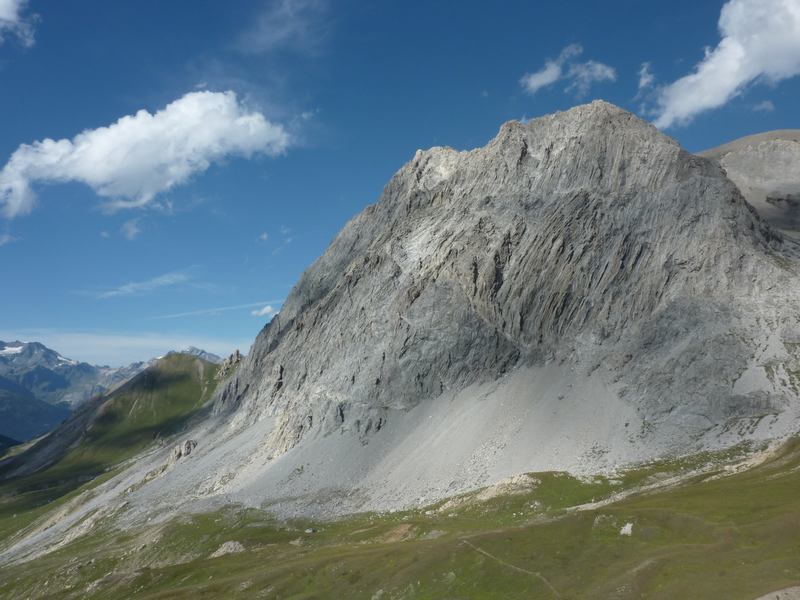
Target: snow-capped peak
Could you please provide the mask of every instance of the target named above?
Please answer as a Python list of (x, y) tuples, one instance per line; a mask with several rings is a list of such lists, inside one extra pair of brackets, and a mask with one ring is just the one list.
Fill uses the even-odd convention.
[(21, 353), (25, 346), (21, 345), (19, 346), (7, 346), (0, 351), (0, 355), (8, 356), (17, 354)]

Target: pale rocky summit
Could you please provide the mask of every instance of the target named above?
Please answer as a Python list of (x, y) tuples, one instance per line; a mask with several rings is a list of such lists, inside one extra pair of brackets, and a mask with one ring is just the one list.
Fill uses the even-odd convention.
[(746, 137), (705, 152), (700, 155), (719, 161), (728, 176), (739, 188), (747, 200), (765, 220), (789, 238), (800, 241), (800, 130), (779, 130)]
[(193, 346), (190, 346), (180, 351), (171, 352), (168, 354), (184, 354), (194, 356), (202, 359), (213, 364), (221, 364), (224, 360), (217, 355)]
[(389, 510), (427, 503), (524, 473), (560, 469), (587, 474), (663, 455), (785, 435), (800, 429), (800, 279), (796, 250), (755, 213), (718, 163), (683, 151), (676, 142), (633, 115), (602, 101), (524, 123), (508, 122), (487, 146), (463, 153), (444, 147), (419, 152), (388, 183), (379, 201), (352, 219), (299, 281), (274, 319), (261, 331), (251, 351), (220, 385), (210, 417), (185, 434), (198, 442), (186, 463), (148, 482), (145, 475), (169, 461), (169, 448), (142, 457), (133, 467), (100, 486), (81, 509), (48, 532), (21, 542), (16, 552), (36, 552), (87, 513), (105, 505), (126, 502), (120, 523), (136, 523), (149, 514), (166, 515), (238, 502), (289, 514), (335, 515), (358, 510)]
[(393, 411), (408, 409), (446, 392), (501, 377), (516, 368), (551, 363), (581, 363), (580, 375), (602, 367), (620, 385), (620, 392), (652, 426), (665, 419), (689, 436), (736, 421), (760, 419), (794, 399), (771, 387), (739, 393), (735, 385), (752, 357), (754, 340), (772, 334), (758, 316), (772, 323), (792, 315), (786, 284), (795, 276), (779, 240), (751, 211), (717, 165), (688, 154), (652, 126), (609, 104), (598, 102), (524, 124), (508, 122), (489, 146), (466, 153), (442, 147), (419, 153), (389, 183), (380, 201), (356, 217), (301, 279), (274, 320), (260, 334), (248, 359), (220, 396), (216, 406), (244, 427), (266, 414), (278, 415), (269, 443), (279, 455), (307, 435), (349, 429), (367, 437), (382, 428)]

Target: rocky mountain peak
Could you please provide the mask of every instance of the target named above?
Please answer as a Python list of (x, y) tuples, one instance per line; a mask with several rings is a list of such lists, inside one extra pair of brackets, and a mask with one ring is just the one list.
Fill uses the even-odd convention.
[(696, 324), (714, 296), (730, 313), (730, 295), (736, 291), (745, 303), (757, 271), (777, 273), (769, 254), (778, 242), (752, 212), (717, 163), (684, 152), (677, 143), (634, 115), (601, 101), (527, 122), (508, 122), (485, 147), (463, 152), (443, 147), (419, 152), (391, 179), (378, 203), (353, 219), (292, 291), (280, 314), (261, 333), (250, 355), (217, 400), (217, 411), (237, 409), (237, 419), (246, 424), (265, 412), (279, 411), (282, 421), (272, 434), (276, 449), (287, 449), (312, 430), (325, 431), (342, 426), (357, 406), (357, 429), (374, 431), (390, 408), (409, 408), (428, 398), (481, 381), (494, 379), (520, 366), (593, 354), (601, 344), (607, 357), (615, 345), (645, 343), (647, 329), (674, 328), (677, 321)]

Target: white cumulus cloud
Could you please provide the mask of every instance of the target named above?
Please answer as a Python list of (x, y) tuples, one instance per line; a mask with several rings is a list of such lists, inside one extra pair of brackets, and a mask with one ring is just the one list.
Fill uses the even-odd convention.
[(573, 44), (564, 48), (557, 58), (546, 60), (544, 66), (535, 72), (526, 74), (520, 79), (520, 83), (525, 91), (532, 95), (536, 94), (539, 90), (550, 86), (561, 80), (569, 81), (565, 91), (575, 92), (579, 96), (586, 94), (593, 83), (616, 80), (616, 72), (614, 68), (596, 61), (575, 62), (574, 60), (584, 52), (580, 44)]
[(186, 182), (194, 175), (204, 171), (213, 163), (230, 156), (249, 157), (258, 153), (274, 156), (285, 152), (291, 137), (282, 125), (270, 122), (261, 113), (247, 110), (239, 101), (234, 92), (202, 92), (190, 92), (154, 114), (142, 109), (133, 115), (123, 117), (109, 126), (85, 131), (70, 139), (47, 139), (19, 146), (0, 172), (0, 211), (9, 218), (30, 212), (36, 199), (32, 186), (33, 182), (60, 182), (75, 181), (85, 183), (106, 200), (105, 206), (110, 209), (144, 206), (159, 194)]
[(720, 107), (741, 93), (751, 84), (761, 82), (773, 84), (800, 74), (800, 0), (729, 0), (722, 8), (718, 25), (722, 39), (714, 49), (706, 49), (705, 55), (691, 73), (660, 89), (658, 96), (655, 124), (661, 128), (687, 123), (700, 113)]
[(27, 6), (27, 0), (0, 0), (0, 45), (4, 42), (7, 35), (11, 34), (17, 37), (20, 42), (25, 46), (31, 46), (34, 42), (33, 23), (35, 17), (23, 15)]

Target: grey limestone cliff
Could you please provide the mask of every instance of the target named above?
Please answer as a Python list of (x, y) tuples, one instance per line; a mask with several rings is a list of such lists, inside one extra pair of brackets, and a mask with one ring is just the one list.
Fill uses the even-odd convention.
[(653, 425), (670, 418), (688, 435), (760, 419), (797, 400), (792, 386), (742, 391), (735, 387), (761, 341), (776, 333), (783, 341), (796, 342), (795, 301), (787, 291), (796, 280), (794, 259), (752, 210), (716, 163), (691, 155), (647, 123), (609, 104), (597, 102), (527, 123), (508, 122), (487, 147), (463, 153), (444, 147), (418, 153), (388, 184), (380, 201), (353, 219), (301, 279), (274, 320), (260, 334), (250, 355), (217, 400), (217, 412), (230, 411), (243, 427), (267, 413), (279, 417), (268, 442), (277, 454), (290, 448), (305, 436), (346, 428), (366, 437), (380, 429), (395, 409), (408, 409), (444, 392), (495, 379), (518, 367), (569, 360), (585, 372), (602, 367), (621, 383), (620, 391)]

